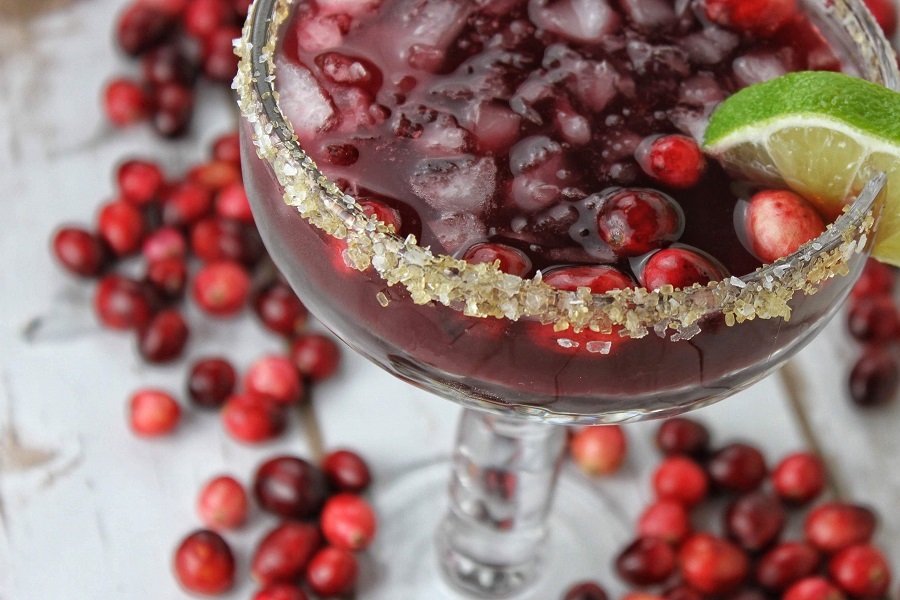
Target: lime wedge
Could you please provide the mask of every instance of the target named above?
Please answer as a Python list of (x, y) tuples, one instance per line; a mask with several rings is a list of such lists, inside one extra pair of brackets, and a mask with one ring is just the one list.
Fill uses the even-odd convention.
[(746, 88), (725, 100), (713, 114), (705, 135), (704, 148), (735, 175), (764, 185), (787, 186), (808, 199), (828, 218), (834, 219), (874, 174), (883, 170), (887, 175), (886, 202), (871, 255), (884, 262), (900, 266), (900, 93), (847, 75), (829, 72), (797, 72)]

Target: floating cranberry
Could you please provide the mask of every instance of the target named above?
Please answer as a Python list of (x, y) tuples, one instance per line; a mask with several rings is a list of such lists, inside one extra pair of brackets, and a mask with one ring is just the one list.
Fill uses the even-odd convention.
[(675, 200), (659, 191), (649, 189), (627, 188), (609, 194), (603, 199), (597, 214), (597, 223), (600, 237), (620, 256), (638, 256), (667, 245), (677, 240), (682, 234), (684, 227), (684, 214)]
[(872, 511), (864, 507), (852, 504), (836, 502), (831, 502), (816, 507), (807, 516), (805, 524), (805, 534), (808, 540), (819, 549), (827, 553), (833, 553), (853, 545), (868, 543), (871, 539), (876, 527), (876, 518)]
[(301, 375), (313, 382), (325, 380), (336, 372), (340, 362), (340, 349), (333, 339), (321, 334), (307, 334), (296, 339), (291, 345), (290, 356)]
[(471, 264), (491, 264), (496, 262), (502, 272), (523, 277), (531, 271), (531, 261), (522, 251), (506, 245), (497, 243), (479, 243), (471, 246), (463, 253), (462, 259)]
[(706, 497), (708, 490), (707, 476), (703, 469), (694, 461), (688, 458), (680, 456), (674, 456), (666, 459), (658, 466), (653, 476), (653, 486), (658, 500), (669, 500), (679, 502), (689, 508), (699, 503)]
[(103, 107), (108, 120), (118, 127), (125, 127), (148, 119), (151, 113), (152, 101), (144, 87), (138, 83), (125, 78), (119, 78), (107, 83), (103, 96)]
[(711, 457), (707, 465), (707, 469), (711, 480), (718, 488), (731, 492), (746, 493), (753, 491), (761, 485), (767, 474), (765, 459), (759, 450), (747, 444), (739, 443), (733, 443), (722, 448)]
[(322, 538), (318, 527), (314, 523), (286, 522), (270, 530), (260, 541), (254, 553), (251, 564), (251, 572), (253, 579), (261, 585), (268, 585), (280, 582), (290, 583), (296, 581), (302, 577), (311, 558), (322, 547)]
[(705, 0), (705, 9), (706, 15), (710, 20), (719, 25), (742, 32), (768, 36), (790, 21), (797, 11), (796, 0)]
[(195, 276), (192, 289), (193, 297), (199, 307), (208, 314), (219, 317), (231, 317), (240, 312), (246, 304), (250, 289), (250, 278), (245, 268), (236, 262), (232, 261), (218, 261), (205, 264)]
[(226, 359), (214, 357), (200, 360), (193, 365), (190, 372), (187, 385), (189, 398), (195, 403), (203, 407), (216, 408), (222, 406), (235, 388), (237, 377), (234, 367)]
[(193, 90), (189, 87), (178, 83), (170, 82), (156, 86), (153, 93), (153, 101), (154, 111), (152, 121), (155, 130), (162, 136), (171, 138), (183, 136), (187, 131), (193, 112), (195, 96)]
[(847, 323), (849, 332), (854, 338), (862, 342), (869, 342), (874, 343), (885, 342), (897, 338), (900, 333), (900, 315), (892, 297), (885, 295), (876, 295), (855, 300), (850, 306)]
[(289, 358), (276, 355), (267, 355), (255, 361), (246, 372), (244, 379), (244, 389), (248, 394), (266, 397), (282, 405), (288, 405), (298, 403), (304, 396), (304, 386), (297, 369)]
[(810, 544), (799, 542), (785, 542), (774, 547), (761, 557), (756, 568), (756, 581), (767, 590), (774, 592), (781, 592), (800, 580), (815, 574), (821, 560), (819, 552)]
[(772, 475), (772, 484), (777, 494), (784, 500), (793, 504), (802, 505), (809, 503), (820, 495), (824, 489), (826, 481), (825, 467), (817, 456), (808, 452), (801, 452), (787, 456), (777, 465)]
[(645, 509), (638, 521), (637, 530), (639, 535), (643, 537), (656, 537), (676, 546), (681, 544), (691, 532), (690, 518), (687, 510), (682, 503), (670, 500), (660, 500)]
[(183, 21), (184, 27), (188, 34), (200, 40), (206, 38), (222, 27), (233, 22), (235, 18), (233, 8), (228, 2), (221, 0), (193, 0), (187, 6), (183, 15)]
[(802, 579), (791, 586), (782, 596), (782, 600), (846, 600), (846, 597), (840, 589), (828, 580), (822, 577), (813, 576)]
[(786, 515), (784, 508), (778, 498), (765, 493), (750, 493), (735, 500), (728, 506), (725, 518), (725, 528), (729, 536), (745, 549), (754, 552), (764, 549), (776, 541), (780, 535), (785, 525)]
[(685, 455), (697, 458), (704, 456), (709, 449), (710, 435), (708, 429), (702, 424), (694, 420), (681, 417), (675, 417), (664, 421), (657, 430), (655, 441), (658, 448), (666, 455)]
[(144, 81), (154, 85), (160, 85), (173, 83), (189, 87), (193, 85), (197, 78), (198, 70), (193, 58), (178, 44), (167, 44), (144, 54), (141, 59), (141, 68)]
[(101, 210), (98, 219), (98, 231), (100, 236), (116, 254), (121, 256), (133, 253), (140, 248), (144, 231), (144, 222), (142, 214), (135, 206), (123, 201), (117, 201), (105, 205)]
[(235, 561), (231, 550), (226, 541), (217, 533), (207, 530), (198, 530), (188, 535), (179, 545), (174, 555), (174, 572), (181, 586), (188, 592), (209, 595), (220, 595), (231, 589), (234, 583)]
[(242, 182), (234, 182), (220, 190), (215, 200), (215, 211), (218, 216), (226, 219), (230, 219), (249, 224), (253, 224), (254, 220), (248, 197)]
[(350, 56), (334, 51), (320, 54), (315, 59), (315, 63), (319, 68), (325, 80), (335, 84), (351, 86), (361, 88), (373, 95), (377, 92), (381, 85), (382, 77), (381, 73), (377, 67), (369, 61), (363, 58)]
[(875, 600), (885, 596), (891, 579), (891, 573), (889, 565), (881, 551), (871, 545), (859, 544), (844, 549), (834, 556), (829, 563), (828, 568), (830, 574), (835, 583), (851, 596), (863, 600)]
[(273, 439), (282, 433), (286, 425), (286, 416), (282, 406), (266, 397), (249, 395), (233, 395), (227, 399), (222, 409), (221, 416), (225, 430), (233, 438), (239, 441), (251, 444), (261, 443)]
[(634, 280), (626, 274), (613, 267), (601, 265), (594, 266), (580, 266), (555, 268), (544, 273), (543, 280), (547, 284), (564, 291), (575, 291), (580, 287), (588, 288), (594, 294), (602, 294), (612, 290), (633, 288), (635, 284)]
[(583, 428), (573, 435), (569, 441), (569, 451), (573, 459), (582, 470), (590, 475), (607, 475), (616, 471), (621, 465), (625, 457), (627, 448), (627, 440), (621, 427), (617, 425), (603, 425)]
[(357, 495), (348, 493), (340, 493), (326, 500), (321, 513), (320, 520), (322, 531), (326, 539), (331, 545), (351, 551), (363, 550), (371, 544), (377, 528), (377, 519), (372, 507), (364, 499)]
[(850, 295), (853, 300), (865, 297), (877, 295), (889, 295), (893, 292), (895, 285), (895, 269), (874, 259), (868, 259), (862, 272), (859, 278), (852, 288)]
[(638, 586), (646, 586), (661, 583), (669, 578), (675, 570), (676, 562), (676, 555), (671, 545), (662, 539), (653, 537), (642, 537), (629, 544), (617, 557), (615, 563), (617, 572), (622, 579), (631, 584)]
[(234, 79), (238, 69), (239, 58), (234, 52), (233, 40), (241, 37), (241, 31), (238, 27), (229, 26), (217, 29), (202, 40), (202, 66), (204, 75), (211, 80), (226, 83)]
[(163, 42), (174, 30), (175, 21), (172, 16), (152, 6), (138, 2), (129, 6), (120, 16), (117, 25), (117, 38), (119, 46), (129, 55), (137, 56), (149, 50)]
[[(165, 224), (175, 227), (187, 226), (196, 223), (211, 212), (213, 204), (212, 196), (208, 189), (196, 182), (190, 181), (184, 181), (166, 191), (163, 197), (162, 216)], [(193, 248), (193, 238), (191, 242)]]
[(54, 255), (60, 264), (70, 272), (83, 277), (95, 277), (103, 271), (109, 261), (109, 253), (103, 242), (96, 236), (83, 229), (75, 227), (65, 227), (58, 230), (53, 238), (52, 247)]
[(678, 557), (683, 578), (691, 586), (702, 593), (710, 595), (727, 593), (736, 589), (746, 577), (749, 567), (749, 561), (741, 549), (727, 541), (708, 534), (696, 534), (687, 539), (680, 549)]
[(325, 476), (332, 487), (339, 491), (358, 494), (366, 490), (372, 480), (368, 465), (360, 455), (352, 451), (344, 449), (339, 449), (326, 454), (321, 463), (321, 468)]
[(308, 311), (290, 287), (283, 283), (276, 281), (259, 291), (253, 302), (254, 309), (264, 326), (271, 331), (287, 336), (293, 336), (302, 332), (309, 318)]
[(234, 220), (215, 217), (210, 217), (199, 222), (192, 228), (190, 236), (191, 247), (196, 256), (204, 261), (231, 260), (239, 262), (249, 267), (259, 262), (265, 251), (255, 227)]
[(866, 347), (852, 369), (849, 378), (849, 385), (850, 397), (855, 404), (864, 407), (872, 407), (884, 405), (896, 399), (900, 377), (897, 360), (888, 347), (874, 345)]
[(173, 431), (180, 420), (181, 412), (179, 405), (171, 395), (161, 390), (149, 389), (137, 391), (131, 398), (129, 404), (129, 421), (132, 429), (136, 434), (147, 437), (154, 437), (167, 435)]
[(308, 597), (300, 587), (287, 583), (278, 583), (267, 586), (260, 590), (253, 596), (252, 600), (308, 600)]
[(608, 600), (608, 596), (604, 589), (597, 583), (590, 581), (575, 583), (564, 593), (563, 600)]
[(214, 160), (230, 162), (236, 166), (240, 167), (241, 161), (240, 140), (238, 132), (233, 132), (222, 135), (214, 140), (211, 147), (211, 153)]
[(799, 195), (785, 190), (765, 190), (754, 195), (750, 200), (746, 210), (745, 222), (747, 230), (747, 236), (753, 253), (765, 263), (771, 263), (796, 251), (805, 243), (819, 236), (825, 229), (824, 223), (812, 205)]
[(697, 143), (693, 139), (680, 135), (665, 135), (647, 140), (639, 146), (635, 154), (639, 164), (644, 172), (664, 185), (675, 188), (689, 188), (697, 184), (706, 169), (706, 163), (705, 158)]
[(640, 279), (642, 286), (649, 290), (658, 290), (667, 284), (677, 289), (686, 288), (696, 284), (703, 285), (720, 278), (724, 276), (722, 269), (706, 257), (694, 251), (680, 248), (669, 248), (659, 251), (652, 255), (643, 268)]
[(156, 200), (162, 188), (164, 181), (164, 175), (159, 165), (153, 162), (142, 160), (129, 160), (119, 166), (116, 173), (116, 179), (119, 191), (122, 199), (137, 206), (144, 206)]
[(245, 521), (248, 509), (248, 498), (243, 486), (235, 478), (228, 476), (219, 476), (206, 483), (200, 491), (197, 504), (197, 511), (202, 521), (212, 529), (233, 529), (242, 525)]
[(355, 556), (349, 551), (334, 547), (325, 547), (317, 552), (312, 558), (306, 570), (305, 580), (312, 591), (321, 596), (328, 598), (344, 595), (352, 591), (356, 584), (358, 565)]
[(385, 225), (393, 227), (395, 233), (401, 233), (402, 221), (398, 211), (377, 200), (364, 200), (359, 202), (361, 208), (366, 215), (373, 217)]
[(136, 281), (117, 274), (111, 274), (102, 278), (97, 286), (94, 302), (95, 310), (100, 320), (105, 326), (115, 329), (140, 329), (146, 325), (152, 317), (154, 312), (153, 304), (146, 288)]
[(262, 464), (257, 471), (254, 483), (255, 496), (261, 507), (265, 510), (285, 518), (305, 519), (316, 515), (324, 504), (328, 491), (327, 481), (321, 471), (313, 465), (300, 458), (289, 456), (279, 456)]
[(180, 312), (174, 309), (167, 309), (157, 314), (139, 331), (138, 344), (138, 350), (146, 362), (157, 363), (171, 362), (181, 356), (189, 335), (189, 329)]
[(873, 15), (887, 38), (891, 39), (897, 31), (898, 13), (898, 9), (896, 3), (892, 0), (864, 0), (864, 3)]

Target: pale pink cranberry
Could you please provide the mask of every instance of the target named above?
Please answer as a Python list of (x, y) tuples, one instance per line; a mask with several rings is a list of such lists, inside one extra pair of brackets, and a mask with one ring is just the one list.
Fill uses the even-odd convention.
[(228, 476), (219, 476), (206, 483), (201, 490), (197, 502), (197, 511), (202, 521), (212, 529), (233, 529), (242, 525), (246, 519), (248, 508), (248, 498), (243, 486), (235, 478)]
[(154, 108), (152, 119), (152, 124), (157, 133), (165, 137), (172, 138), (183, 136), (187, 132), (193, 113), (195, 98), (193, 89), (183, 84), (172, 82), (168, 82), (157, 86), (153, 90), (152, 104)]
[(318, 551), (312, 558), (306, 570), (305, 581), (312, 591), (327, 598), (349, 594), (355, 587), (358, 573), (358, 564), (354, 554), (349, 551), (332, 546), (328, 546)]
[(140, 248), (145, 225), (143, 217), (139, 209), (125, 201), (117, 201), (105, 205), (101, 210), (98, 217), (98, 231), (100, 236), (117, 255), (126, 255), (136, 251)]
[(864, 3), (873, 15), (888, 39), (891, 39), (897, 31), (898, 15), (898, 8), (896, 3), (892, 0), (864, 0)]
[(243, 183), (239, 182), (234, 182), (221, 189), (215, 199), (215, 210), (217, 215), (223, 218), (232, 219), (245, 223), (252, 224), (254, 220), (251, 208)]
[(636, 188), (625, 188), (609, 194), (603, 199), (597, 214), (597, 224), (600, 237), (620, 256), (638, 256), (667, 245), (677, 240), (683, 231), (684, 225), (684, 217), (680, 207), (671, 197), (655, 190)]
[(707, 17), (716, 24), (741, 32), (757, 34), (765, 36), (770, 35), (791, 20), (797, 11), (796, 0), (705, 0), (705, 12)]
[(358, 495), (347, 493), (340, 493), (326, 500), (320, 518), (322, 531), (327, 541), (332, 545), (346, 550), (357, 551), (367, 548), (371, 543), (375, 535), (377, 527), (377, 519), (374, 511), (367, 501)]
[(147, 261), (151, 263), (161, 260), (174, 258), (179, 259), (185, 258), (187, 251), (187, 245), (184, 234), (179, 230), (173, 227), (162, 227), (151, 232), (144, 240), (142, 246), (142, 252)]
[(874, 600), (884, 597), (891, 581), (891, 572), (889, 564), (881, 551), (873, 546), (864, 544), (859, 544), (843, 549), (830, 560), (828, 567), (829, 573), (836, 584), (851, 596), (861, 600)]
[(210, 408), (216, 408), (222, 406), (234, 390), (237, 379), (237, 374), (231, 363), (222, 358), (215, 357), (199, 360), (193, 365), (189, 374), (187, 386), (189, 398), (197, 405)]
[(360, 455), (352, 451), (344, 449), (339, 449), (326, 454), (321, 463), (321, 469), (331, 486), (339, 491), (358, 494), (366, 490), (372, 480), (368, 465)]
[(185, 9), (182, 20), (184, 27), (188, 34), (201, 40), (212, 34), (220, 28), (233, 22), (235, 15), (232, 7), (228, 2), (221, 0), (193, 0)]
[(743, 549), (753, 552), (763, 550), (775, 542), (780, 536), (786, 521), (786, 512), (778, 497), (765, 493), (757, 492), (744, 495), (730, 503), (726, 511), (725, 520), (725, 528), (729, 538), (734, 539)]
[(569, 451), (573, 459), (580, 468), (590, 475), (606, 475), (615, 472), (621, 465), (624, 460), (627, 449), (627, 440), (621, 427), (617, 425), (605, 425), (599, 426), (585, 427), (574, 434), (569, 441)]
[(689, 514), (684, 504), (671, 500), (659, 500), (646, 508), (638, 520), (637, 529), (639, 535), (643, 537), (656, 537), (676, 546), (680, 545), (691, 532), (691, 526)]
[(663, 249), (655, 253), (648, 259), (641, 272), (640, 279), (641, 285), (648, 290), (657, 290), (666, 285), (670, 285), (677, 289), (687, 288), (693, 285), (703, 285), (722, 278), (724, 274), (721, 267), (708, 258), (694, 251), (680, 247)]
[(771, 263), (796, 251), (805, 243), (819, 236), (825, 229), (822, 219), (810, 203), (795, 193), (784, 190), (767, 190), (755, 194), (750, 200), (746, 210), (745, 220), (748, 240), (755, 255), (765, 263)]
[(247, 393), (266, 397), (282, 405), (288, 405), (297, 403), (303, 398), (304, 392), (303, 382), (293, 362), (287, 357), (275, 355), (267, 355), (254, 362), (247, 371), (244, 377), (244, 388)]
[(616, 571), (623, 580), (635, 586), (649, 586), (664, 582), (674, 573), (676, 565), (676, 554), (671, 545), (661, 538), (651, 537), (641, 537), (629, 544), (618, 556), (615, 561)]
[(258, 292), (253, 301), (253, 307), (255, 312), (264, 326), (271, 331), (286, 336), (294, 336), (302, 332), (305, 327), (309, 317), (308, 311), (290, 287), (280, 282), (274, 282)]
[(402, 222), (399, 213), (385, 204), (376, 200), (364, 200), (359, 203), (362, 209), (367, 215), (376, 219), (387, 226), (392, 226), (395, 232), (400, 234)]
[(282, 433), (286, 424), (286, 417), (283, 406), (266, 397), (242, 394), (231, 396), (225, 403), (221, 412), (221, 416), (225, 430), (230, 436), (239, 441), (251, 444), (261, 443), (273, 439)]
[(124, 127), (147, 120), (151, 115), (152, 100), (143, 86), (136, 82), (125, 78), (118, 78), (108, 83), (103, 94), (103, 106), (105, 114), (111, 123), (118, 127)]
[(802, 505), (809, 503), (821, 494), (825, 487), (826, 481), (826, 472), (822, 461), (814, 454), (807, 452), (800, 452), (785, 457), (776, 467), (772, 474), (772, 480), (773, 488), (782, 499), (793, 504)]
[(186, 591), (204, 595), (215, 596), (223, 594), (233, 588), (235, 569), (235, 561), (231, 550), (226, 541), (217, 533), (207, 530), (198, 530), (187, 536), (180, 544), (175, 553), (173, 566), (177, 580)]
[(137, 56), (158, 45), (166, 39), (174, 30), (176, 20), (173, 16), (153, 6), (140, 1), (129, 6), (121, 15), (118, 20), (116, 33), (118, 43), (121, 49), (131, 56)]
[(162, 206), (163, 222), (168, 225), (178, 227), (191, 225), (199, 221), (212, 211), (213, 201), (210, 191), (200, 184), (192, 181), (184, 181), (164, 192), (162, 200)]
[(222, 135), (214, 140), (211, 147), (211, 153), (214, 160), (230, 162), (240, 168), (241, 160), (240, 140), (238, 132), (233, 132)]
[(756, 447), (742, 443), (732, 443), (715, 452), (707, 464), (707, 469), (711, 481), (720, 489), (732, 492), (746, 493), (756, 490), (763, 482), (767, 474), (767, 468), (764, 456)]
[(649, 139), (642, 143), (636, 151), (635, 155), (643, 171), (664, 185), (675, 188), (689, 188), (697, 184), (705, 171), (706, 167), (705, 158), (697, 143), (692, 139), (685, 136), (672, 134)]
[(683, 578), (690, 586), (704, 594), (711, 595), (724, 594), (733, 591), (744, 581), (749, 569), (749, 560), (742, 550), (730, 542), (708, 534), (695, 534), (687, 539), (680, 548), (678, 557)]
[(240, 167), (231, 161), (217, 160), (212, 160), (193, 167), (188, 173), (186, 179), (192, 181), (201, 185), (212, 193), (216, 193), (234, 184), (241, 182), (241, 174)]
[(161, 390), (145, 389), (137, 392), (131, 397), (129, 405), (129, 421), (132, 429), (136, 434), (147, 437), (156, 437), (170, 434), (175, 428), (180, 420), (181, 412), (179, 405), (171, 395)]
[(114, 329), (141, 329), (149, 322), (154, 313), (153, 303), (145, 286), (133, 280), (117, 274), (111, 274), (102, 278), (97, 286), (94, 301), (94, 307), (98, 317), (104, 326)]
[(53, 253), (59, 263), (71, 273), (84, 277), (94, 277), (100, 274), (109, 263), (109, 252), (100, 238), (81, 228), (75, 227), (63, 227), (55, 233), (52, 243)]
[(774, 547), (761, 557), (756, 567), (755, 576), (756, 581), (764, 588), (770, 591), (777, 592), (783, 591), (802, 579), (814, 575), (821, 561), (820, 553), (811, 544), (800, 542), (785, 542)]
[(500, 270), (505, 273), (522, 277), (529, 273), (532, 265), (530, 259), (520, 250), (503, 244), (495, 243), (478, 243), (469, 247), (463, 254), (461, 258), (470, 264), (497, 263)]
[(555, 268), (544, 273), (543, 280), (547, 284), (564, 291), (574, 291), (582, 287), (590, 289), (591, 293), (602, 294), (612, 290), (631, 288), (635, 286), (634, 280), (626, 274), (613, 267), (601, 265), (594, 266), (579, 266)]
[(298, 337), (291, 345), (290, 355), (296, 367), (302, 376), (314, 382), (321, 381), (330, 377), (336, 372), (340, 363), (340, 350), (336, 342), (331, 338), (325, 335), (312, 333)]
[(708, 480), (705, 472), (696, 462), (688, 458), (680, 456), (674, 456), (666, 459), (658, 466), (653, 476), (653, 485), (656, 496), (659, 500), (669, 500), (678, 502), (689, 508), (700, 503), (707, 496), (708, 488)]
[(199, 307), (205, 312), (211, 315), (221, 317), (231, 317), (240, 312), (246, 304), (250, 289), (250, 278), (245, 268), (236, 262), (230, 261), (218, 261), (204, 265), (196, 275), (193, 281), (192, 291), (193, 297)]
[(852, 504), (836, 502), (831, 502), (816, 507), (807, 515), (804, 529), (806, 537), (814, 546), (826, 553), (834, 553), (852, 545), (869, 543), (876, 528), (876, 519), (872, 511), (864, 507)]
[(116, 173), (116, 179), (121, 198), (129, 203), (139, 206), (144, 206), (156, 200), (162, 188), (164, 181), (164, 175), (159, 165), (153, 162), (142, 160), (129, 160), (119, 166)]
[(277, 583), (266, 586), (255, 593), (252, 600), (309, 600), (303, 589), (295, 585), (288, 583)]
[(139, 330), (138, 341), (138, 350), (143, 359), (151, 363), (164, 363), (173, 361), (180, 357), (189, 337), (189, 329), (181, 314), (176, 309), (168, 309), (157, 314), (144, 327)]
[(147, 266), (146, 281), (167, 300), (176, 300), (182, 297), (187, 283), (188, 274), (186, 262), (184, 258), (172, 257), (174, 258), (163, 258), (152, 262)]
[(847, 600), (842, 590), (824, 577), (811, 576), (798, 581), (789, 587), (782, 597), (782, 600)]
[(218, 29), (203, 39), (201, 45), (202, 49), (201, 58), (203, 73), (209, 80), (226, 83), (234, 79), (237, 72), (239, 58), (234, 52), (233, 40), (242, 37), (240, 28), (232, 26), (226, 26)]

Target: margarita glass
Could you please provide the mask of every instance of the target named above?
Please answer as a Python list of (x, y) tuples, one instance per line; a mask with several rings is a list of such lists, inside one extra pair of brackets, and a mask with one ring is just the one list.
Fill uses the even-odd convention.
[[(293, 10), (306, 4), (289, 0), (256, 0), (238, 50), (242, 59), (236, 83), (244, 120), (241, 131), (245, 181), (258, 226), (275, 262), (310, 309), (349, 345), (394, 375), (466, 406), (461, 422), (451, 476), (449, 509), (437, 532), (440, 568), (453, 588), (476, 598), (505, 597), (525, 592), (551, 597), (536, 581), (546, 537), (559, 542), (560, 527), (547, 524), (565, 439), (564, 429), (550, 425), (614, 423), (677, 414), (724, 398), (762, 378), (793, 355), (821, 329), (837, 309), (863, 266), (875, 226), (880, 178), (853, 192), (856, 200), (826, 231), (791, 255), (746, 275), (678, 289), (668, 285), (655, 290), (632, 288), (597, 294), (584, 287), (569, 291), (549, 286), (540, 275), (524, 278), (501, 271), (496, 264), (473, 264), (423, 246), (414, 235), (399, 236), (392, 225), (371, 215), (336, 182), (323, 175), (301, 146), (279, 100), (279, 35)], [(860, 1), (801, 2), (847, 71), (894, 89), (898, 87), (896, 65), (887, 43)], [(434, 475), (417, 478), (417, 485), (382, 491), (382, 497), (404, 495), (397, 509), (432, 505)], [(401, 533), (380, 535), (415, 549), (400, 556), (421, 557), (422, 547), (411, 542), (423, 529), (397, 514), (383, 519)], [(376, 583), (375, 597), (437, 597), (424, 581), (379, 594)], [(572, 537), (578, 539), (577, 518), (569, 522)]]

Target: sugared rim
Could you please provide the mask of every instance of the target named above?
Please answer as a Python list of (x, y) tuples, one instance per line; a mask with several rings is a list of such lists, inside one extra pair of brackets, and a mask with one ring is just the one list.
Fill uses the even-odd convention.
[[(233, 85), (243, 117), (252, 128), (257, 154), (270, 165), (284, 191), (284, 202), (297, 208), (301, 217), (332, 236), (346, 240), (345, 262), (360, 270), (373, 267), (388, 285), (403, 285), (417, 304), (437, 302), (477, 318), (537, 319), (558, 331), (590, 329), (607, 333), (618, 327), (622, 336), (642, 337), (652, 330), (661, 335), (673, 329), (672, 339), (688, 339), (700, 331), (698, 320), (708, 314), (722, 312), (728, 326), (756, 318), (790, 318), (789, 301), (797, 291), (814, 294), (822, 282), (834, 276), (847, 274), (852, 256), (867, 249), (871, 243), (875, 202), (884, 179), (870, 181), (847, 211), (820, 236), (791, 255), (748, 275), (677, 290), (669, 286), (653, 291), (637, 288), (592, 295), (586, 287), (574, 292), (561, 291), (541, 281), (540, 273), (530, 280), (503, 273), (494, 264), (471, 264), (418, 245), (414, 237), (401, 238), (379, 221), (366, 215), (352, 196), (345, 194), (322, 174), (300, 146), (290, 123), (279, 108), (274, 58), (278, 32), (296, 0), (254, 0), (242, 37), (234, 43), (241, 62)], [(898, 73), (887, 43), (871, 16), (857, 0), (835, 0), (829, 9), (855, 40), (864, 60), (880, 84), (898, 89)], [(385, 306), (390, 300), (380, 293), (377, 300)]]

